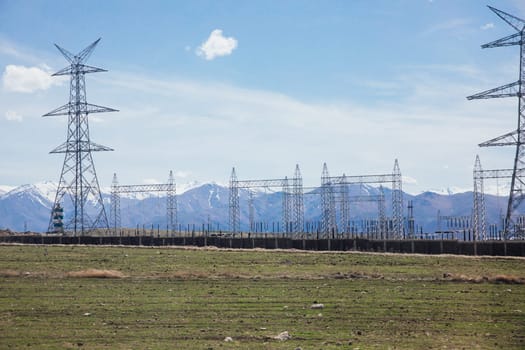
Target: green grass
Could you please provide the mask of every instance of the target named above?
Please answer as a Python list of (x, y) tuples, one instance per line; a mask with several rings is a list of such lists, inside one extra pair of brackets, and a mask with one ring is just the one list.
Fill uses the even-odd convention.
[[(294, 349), (298, 347), (302, 349), (521, 349), (525, 348), (525, 284), (513, 284), (452, 282), (442, 276), (446, 274), (489, 277), (502, 274), (525, 278), (525, 260), (519, 259), (336, 253), (315, 253), (268, 251), (233, 251), (114, 247), (46, 246), (0, 246), (0, 349), (21, 348), (56, 349), (66, 348), (99, 349)], [(69, 277), (69, 273), (91, 268), (121, 271), (127, 277), (114, 279)], [(285, 342), (272, 338), (285, 330), (293, 337)], [(324, 304), (324, 309), (316, 310), (309, 308), (315, 302)], [(224, 342), (226, 336), (233, 337), (233, 342)]]

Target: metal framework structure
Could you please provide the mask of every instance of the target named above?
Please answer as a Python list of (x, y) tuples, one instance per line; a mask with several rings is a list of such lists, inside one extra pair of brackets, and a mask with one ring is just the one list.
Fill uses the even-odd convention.
[(386, 222), (384, 196), (384, 192), (382, 186), (380, 186), (380, 195), (358, 195), (350, 196), (347, 178), (345, 174), (341, 177), (341, 182), (337, 184), (332, 183), (332, 179), (329, 175), (328, 169), (326, 163), (324, 163), (321, 179), (321, 189), (320, 187), (322, 212), (321, 219), (321, 232), (325, 235), (333, 233), (350, 233), (351, 229), (350, 220), (350, 204), (357, 202), (376, 202), (378, 205), (378, 224), (377, 229), (378, 233), (383, 231), (386, 226)]
[[(403, 237), (404, 226), (403, 213), (402, 178), (398, 162), (396, 158), (392, 174), (368, 175), (346, 176), (346, 175), (331, 177), (328, 173), (326, 162), (324, 165), (321, 180), (321, 198), (322, 214), (321, 229), (324, 234), (328, 234), (337, 231), (335, 207), (335, 193), (341, 193), (341, 220), (348, 222), (348, 211), (350, 199), (357, 201), (367, 200), (366, 196), (362, 197), (360, 196), (353, 198), (348, 196), (348, 186), (351, 185), (392, 183), (392, 232), (394, 236), (389, 238), (394, 238), (399, 239)], [(381, 185), (380, 191), (380, 195), (370, 200), (378, 201), (379, 210), (379, 230), (386, 235), (390, 233), (387, 224), (384, 201), (384, 193)], [(344, 223), (341, 228), (346, 231)]]
[(438, 209), (437, 220), (437, 228), (436, 233), (460, 233), (468, 229), (472, 228), (472, 216), (463, 216), (445, 215), (441, 215), (441, 211)]
[[(335, 201), (333, 187), (334, 187), (330, 178), (326, 163), (323, 163), (323, 169), (321, 179), (321, 206), (322, 210), (321, 221), (321, 232), (325, 234), (329, 234), (335, 231), (337, 231), (336, 220)], [(347, 186), (343, 186), (343, 188), (347, 189)]]
[(120, 200), (121, 194), (128, 193), (139, 193), (162, 192), (166, 193), (167, 230), (171, 233), (175, 232), (177, 225), (177, 209), (176, 186), (174, 179), (173, 172), (170, 170), (168, 181), (166, 184), (134, 185), (118, 185), (117, 174), (114, 174), (111, 189), (111, 209), (112, 229), (116, 235), (121, 225), (121, 217)]
[(515, 146), (516, 148), (511, 179), (511, 185), (507, 208), (504, 232), (504, 239), (518, 238), (525, 239), (525, 226), (521, 224), (516, 212), (523, 200), (523, 192), (525, 188), (525, 72), (525, 20), (499, 10), (489, 6), (489, 9), (514, 29), (516, 33), (481, 46), (484, 48), (493, 48), (519, 45), (520, 49), (520, 54), (519, 77), (517, 81), (467, 97), (468, 100), (510, 97), (518, 97), (518, 122), (517, 129), (498, 137), (479, 144), (480, 147), (506, 146)]
[(53, 74), (53, 76), (70, 76), (70, 87), (69, 102), (62, 106), (44, 115), (44, 117), (53, 116), (68, 116), (67, 140), (49, 153), (65, 154), (62, 170), (51, 214), (48, 231), (53, 233), (53, 213), (55, 208), (62, 207), (65, 213), (64, 230), (82, 235), (96, 230), (109, 231), (109, 224), (101, 194), (92, 156), (92, 152), (113, 151), (111, 148), (94, 143), (90, 139), (88, 120), (89, 113), (114, 112), (118, 110), (87, 103), (86, 97), (85, 74), (103, 72), (107, 70), (86, 65), (86, 62), (101, 39), (100, 38), (75, 55), (55, 44), (57, 48), (71, 65)]
[(282, 226), (281, 231), (286, 234), (293, 233), (297, 234), (303, 232), (304, 228), (304, 209), (302, 177), (297, 164), (294, 175), (292, 179), (292, 188), (290, 188), (290, 182), (288, 177), (281, 179), (243, 180), (238, 180), (235, 169), (233, 167), (230, 179), (229, 194), (229, 223), (230, 231), (235, 234), (240, 232), (240, 217), (239, 190), (244, 189), (249, 191), (249, 213), (250, 229), (253, 229), (254, 218), (253, 195), (253, 190), (259, 188), (278, 188), (282, 190)]
[[(347, 196), (345, 199), (345, 193), (348, 193), (348, 186), (341, 186), (341, 192), (339, 193), (340, 197), (334, 197), (336, 205), (339, 204), (339, 216), (338, 225), (335, 232), (344, 233), (351, 233), (350, 216), (350, 204), (352, 203), (373, 202), (377, 204), (378, 208), (378, 215), (377, 220), (375, 220), (376, 225), (374, 226), (375, 230), (373, 233), (379, 235), (386, 232), (387, 222), (384, 195), (382, 188), (380, 188), (380, 195), (367, 195)], [(332, 191), (334, 195), (339, 192)], [(366, 221), (373, 222), (368, 220)]]
[[(474, 186), (473, 197), (473, 217), (472, 222), (474, 238), (476, 240), (485, 240), (487, 237), (486, 210), (484, 196), (484, 179), (513, 179), (514, 169), (501, 169), (485, 170), (482, 168), (479, 156), (476, 157), (473, 173), (473, 182)], [(507, 230), (512, 228), (506, 225), (505, 223), (504, 232), (508, 232)]]
[(415, 231), (415, 222), (414, 213), (413, 208), (414, 210), (413, 202), (411, 199), (408, 203), (407, 225), (407, 233), (408, 237), (412, 238), (415, 237), (416, 232)]

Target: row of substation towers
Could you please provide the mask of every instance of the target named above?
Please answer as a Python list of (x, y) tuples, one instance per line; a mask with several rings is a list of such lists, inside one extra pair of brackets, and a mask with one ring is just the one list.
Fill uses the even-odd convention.
[[(106, 213), (91, 152), (112, 151), (112, 149), (92, 142), (89, 135), (88, 115), (92, 113), (115, 112), (115, 109), (91, 104), (86, 101), (85, 74), (106, 71), (103, 69), (87, 65), (86, 62), (101, 39), (99, 39), (75, 55), (55, 44), (70, 65), (52, 75), (54, 76), (70, 75), (70, 94), (68, 103), (43, 116), (68, 116), (67, 140), (51, 152), (65, 154), (64, 161), (49, 223), (48, 232), (61, 233), (70, 232), (74, 235), (115, 232), (120, 228), (120, 195), (124, 193), (151, 192), (167, 192), (167, 202), (168, 231), (177, 230), (177, 203), (175, 193), (175, 185), (172, 171), (167, 184), (120, 186), (115, 173), (112, 184), (110, 218)], [(357, 200), (348, 196), (348, 186), (353, 184), (374, 183), (392, 183), (392, 218), (387, 218), (385, 214), (384, 193), (368, 200), (374, 200), (378, 203), (379, 215), (375, 228), (376, 232), (384, 232), (399, 238), (403, 231), (402, 186), (401, 173), (396, 159), (393, 173), (381, 175), (351, 176), (330, 177), (325, 163), (323, 170), (321, 190), (322, 220), (317, 230), (324, 234), (348, 232), (348, 208), (351, 200)], [(251, 180), (237, 181), (234, 169), (230, 180), (229, 214), (230, 231), (235, 235), (240, 229), (239, 189), (251, 189), (255, 187), (265, 187), (280, 186), (283, 190), (282, 232), (289, 234), (300, 234), (305, 232), (303, 196), (304, 192), (299, 166), (297, 166), (295, 173), (289, 184), (287, 178), (275, 180)], [(336, 222), (336, 201), (338, 201), (341, 225), (338, 230)], [(64, 209), (71, 212), (64, 215)]]
[[(68, 116), (67, 140), (50, 152), (64, 154), (64, 161), (49, 223), (48, 232), (82, 235), (96, 233), (107, 234), (120, 228), (120, 194), (125, 193), (150, 192), (167, 192), (167, 231), (174, 231), (177, 227), (177, 204), (174, 179), (171, 172), (167, 184), (120, 186), (115, 174), (112, 185), (110, 219), (106, 213), (91, 152), (108, 151), (113, 149), (95, 143), (90, 140), (88, 121), (88, 114), (117, 111), (111, 108), (86, 103), (85, 74), (106, 71), (100, 68), (90, 66), (85, 63), (101, 39), (99, 39), (75, 55), (55, 44), (70, 65), (52, 76), (70, 75), (69, 102), (43, 116)], [(349, 206), (351, 202), (368, 201), (376, 202), (378, 207), (377, 220), (370, 224), (377, 238), (388, 239), (414, 238), (413, 204), (409, 203), (409, 215), (405, 219), (403, 212), (402, 176), (396, 159), (392, 173), (376, 175), (330, 176), (324, 163), (320, 188), (305, 193), (309, 188), (303, 187), (301, 173), (297, 164), (293, 177), (278, 179), (254, 180), (238, 180), (235, 169), (231, 173), (229, 188), (229, 231), (234, 234), (241, 232), (240, 191), (247, 190), (249, 194), (249, 214), (250, 230), (254, 229), (253, 190), (259, 188), (279, 188), (282, 192), (282, 216), (278, 231), (291, 236), (303, 235), (311, 231), (304, 222), (304, 195), (313, 193), (320, 196), (321, 219), (315, 230), (320, 237), (352, 232), (349, 216)], [(518, 98), (518, 128), (514, 131), (480, 144), (481, 147), (498, 146), (516, 146), (513, 169), (483, 170), (478, 156), (474, 168), (474, 190), (473, 211), (469, 224), (474, 233), (474, 240), (487, 238), (483, 180), (494, 178), (511, 178), (511, 187), (504, 225), (504, 239), (524, 238), (525, 219), (517, 213), (523, 198), (523, 191), (525, 184), (525, 31), (525, 21), (502, 11), (488, 7), (518, 32), (482, 46), (486, 48), (520, 45), (520, 72), (518, 81), (468, 97), (469, 100), (514, 96)], [(350, 196), (349, 187), (358, 184), (381, 184), (376, 196)], [(392, 200), (391, 205), (392, 216), (387, 217), (383, 184), (391, 185)], [(64, 220), (64, 207), (68, 211)]]

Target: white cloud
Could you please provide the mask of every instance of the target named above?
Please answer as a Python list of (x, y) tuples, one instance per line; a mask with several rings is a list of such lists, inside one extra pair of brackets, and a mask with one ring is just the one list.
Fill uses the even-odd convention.
[(216, 29), (211, 32), (209, 38), (196, 50), (197, 56), (203, 56), (207, 60), (212, 60), (219, 56), (225, 56), (230, 55), (237, 46), (238, 42), (234, 37), (224, 37), (221, 29)]
[(55, 85), (59, 85), (65, 80), (53, 77), (49, 71), (49, 67), (44, 65), (43, 69), (38, 67), (29, 67), (14, 65), (7, 65), (4, 71), (2, 78), (3, 86), (6, 91), (27, 93), (31, 93), (40, 90), (46, 90)]
[(483, 29), (481, 30), (486, 30), (494, 28), (494, 24), (491, 22), (489, 23), (487, 23), (479, 28)]
[(9, 121), (20, 122), (24, 121), (23, 120), (23, 117), (16, 112), (11, 110), (7, 110), (5, 114), (5, 119)]

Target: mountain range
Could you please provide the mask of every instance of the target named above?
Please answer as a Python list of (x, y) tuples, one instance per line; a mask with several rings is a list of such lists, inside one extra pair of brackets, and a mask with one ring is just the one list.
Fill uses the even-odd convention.
[[(0, 229), (9, 229), (13, 231), (25, 231), (46, 232), (49, 223), (50, 209), (54, 200), (56, 184), (52, 182), (43, 182), (38, 184), (24, 185), (18, 187), (0, 186)], [(215, 230), (228, 230), (229, 187), (214, 183), (198, 184), (194, 183), (189, 186), (179, 186), (185, 189), (177, 194), (178, 219), (180, 229), (194, 228), (200, 229), (204, 225)], [(438, 210), (442, 215), (455, 216), (471, 216), (473, 196), (472, 192), (445, 194), (428, 191), (415, 195), (404, 193), (404, 212), (406, 217), (408, 202), (412, 201), (415, 224), (418, 231), (431, 232), (436, 231)], [(156, 227), (165, 228), (167, 224), (166, 215), (166, 198), (164, 193), (142, 193), (121, 196), (121, 223), (123, 227)], [(256, 191), (253, 196), (254, 218), (261, 228), (270, 232), (281, 225), (281, 214), (282, 192)], [(316, 223), (320, 221), (321, 209), (320, 190), (316, 189), (304, 194), (305, 223)], [(378, 208), (376, 202), (358, 202), (350, 204), (350, 219), (356, 222), (377, 218)], [(506, 198), (485, 194), (487, 223), (497, 223), (501, 214), (506, 208)], [(248, 205), (249, 191), (240, 190), (241, 230), (247, 230), (249, 213)], [(379, 195), (379, 188), (363, 185), (350, 187), (350, 196), (363, 195)], [(108, 218), (110, 214), (110, 191), (102, 188), (102, 194)], [(387, 217), (391, 212), (391, 189), (384, 188)]]

